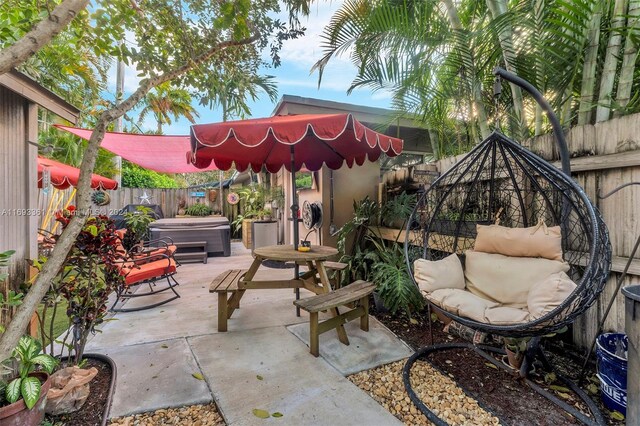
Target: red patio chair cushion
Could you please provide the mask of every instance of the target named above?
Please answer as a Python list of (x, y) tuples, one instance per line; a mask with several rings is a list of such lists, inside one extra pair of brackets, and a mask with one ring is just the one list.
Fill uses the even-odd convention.
[(121, 272), (125, 277), (125, 285), (129, 286), (152, 278), (160, 278), (167, 274), (176, 273), (176, 263), (174, 259), (162, 259), (142, 264), (136, 266), (131, 263), (125, 264), (121, 270)]

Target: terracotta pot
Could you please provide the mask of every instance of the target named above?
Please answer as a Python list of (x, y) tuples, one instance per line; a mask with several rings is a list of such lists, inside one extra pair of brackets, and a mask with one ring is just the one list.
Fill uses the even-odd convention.
[(180, 210), (179, 208), (177, 214), (183, 216), (185, 215), (185, 210), (184, 208), (180, 208)]
[(517, 370), (519, 370), (522, 364), (524, 357), (524, 353), (520, 352), (521, 353), (516, 353), (505, 347), (505, 349), (507, 356), (508, 362), (511, 367)]
[(51, 385), (49, 375), (44, 372), (33, 372), (30, 376), (38, 377), (42, 383), (41, 390), (41, 397), (30, 411), (22, 398), (14, 403), (0, 408), (0, 424), (3, 426), (36, 426), (40, 425), (44, 418), (47, 393)]

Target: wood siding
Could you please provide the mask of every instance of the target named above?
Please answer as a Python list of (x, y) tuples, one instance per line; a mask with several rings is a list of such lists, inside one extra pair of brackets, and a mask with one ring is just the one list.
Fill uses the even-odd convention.
[[(26, 101), (20, 96), (0, 86), (0, 181), (2, 185), (0, 192), (0, 251), (16, 250), (9, 269), (10, 278), (0, 289), (5, 295), (8, 289), (16, 289), (25, 278), (25, 264), (23, 260), (32, 256), (37, 236), (31, 234), (30, 226), (31, 220), (26, 214), (29, 207), (30, 190), (28, 185), (37, 182), (26, 182), (29, 172), (30, 161), (29, 154), (31, 150), (27, 147), (28, 123), (28, 115), (33, 112)], [(2, 312), (2, 324), (8, 320), (6, 312)], [(37, 115), (35, 123), (37, 126)]]

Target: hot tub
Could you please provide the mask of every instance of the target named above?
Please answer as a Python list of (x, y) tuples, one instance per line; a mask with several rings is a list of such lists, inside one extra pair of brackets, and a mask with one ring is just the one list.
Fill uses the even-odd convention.
[(206, 217), (189, 217), (162, 219), (156, 221), (150, 224), (150, 237), (152, 240), (170, 237), (175, 243), (179, 243), (203, 241), (207, 241), (207, 252), (208, 256), (230, 256), (231, 251), (230, 246), (230, 239), (231, 233), (229, 221), (226, 217), (218, 216), (210, 216)]

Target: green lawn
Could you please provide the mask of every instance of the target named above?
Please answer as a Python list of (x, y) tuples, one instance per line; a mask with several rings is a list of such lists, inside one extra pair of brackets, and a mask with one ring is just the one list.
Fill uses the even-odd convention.
[[(53, 333), (54, 339), (56, 338), (66, 331), (69, 327), (69, 320), (66, 314), (67, 306), (67, 300), (62, 300), (57, 306), (55, 319), (53, 317), (53, 306), (48, 306), (44, 322), (45, 333), (48, 334), (50, 329), (51, 323), (53, 318)], [(41, 304), (38, 309), (38, 314), (41, 316), (45, 305)], [(42, 337), (41, 336), (40, 327), (36, 338), (40, 341)], [(50, 343), (49, 339), (45, 339), (45, 346)]]

